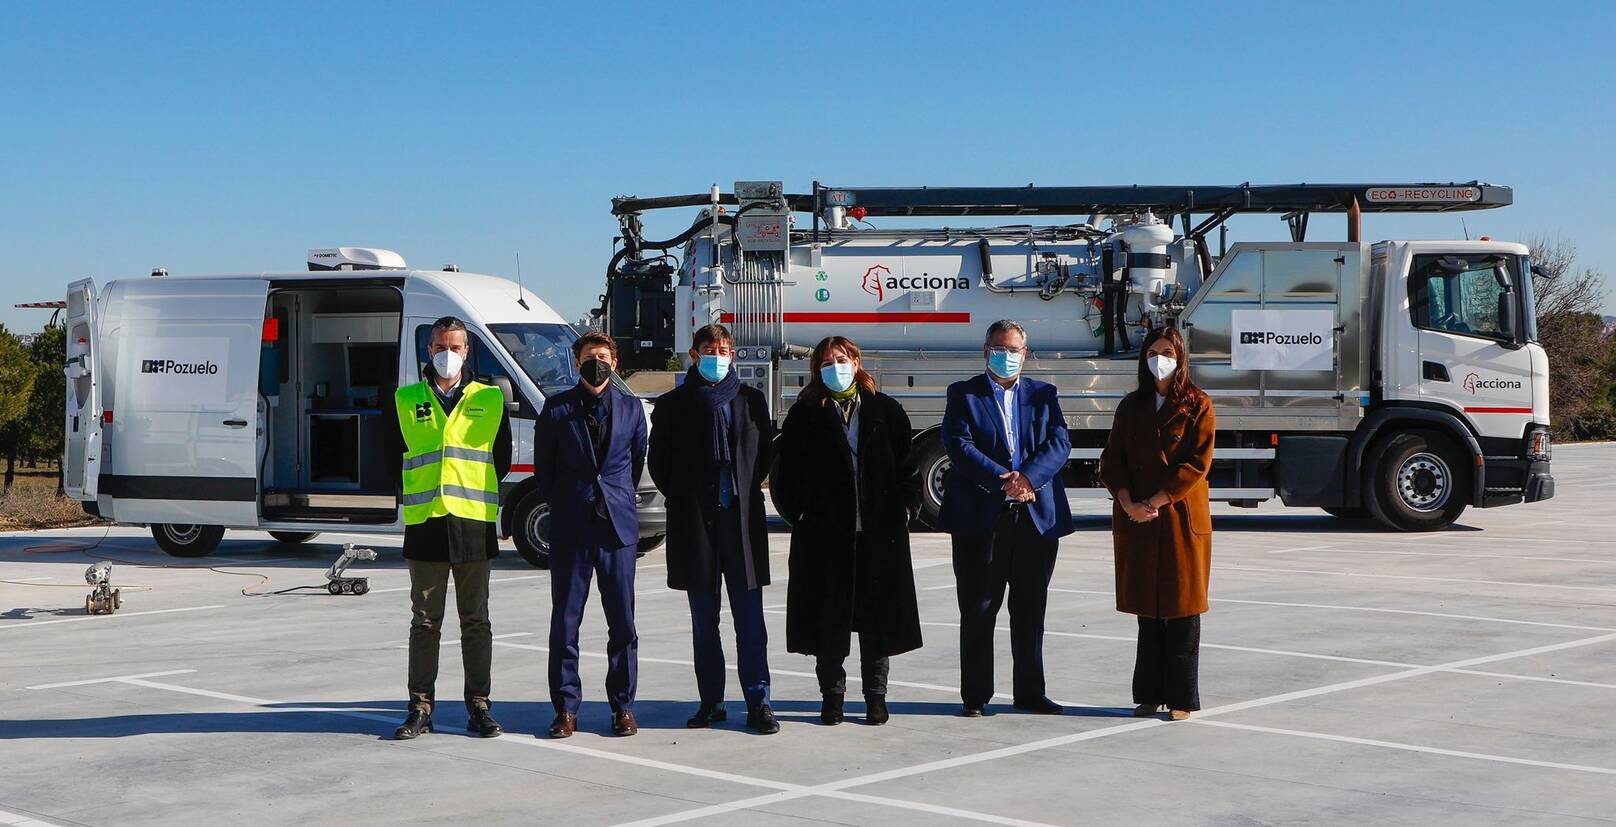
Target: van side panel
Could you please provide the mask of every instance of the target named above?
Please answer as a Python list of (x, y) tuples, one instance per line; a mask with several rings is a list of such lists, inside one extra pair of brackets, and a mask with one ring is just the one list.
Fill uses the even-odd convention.
[(154, 279), (117, 282), (110, 286), (102, 332), (113, 381), (106, 406), (113, 415), (105, 437), (107, 462), (100, 479), (100, 494), (111, 502), (111, 516), (120, 522), (193, 524), (256, 528), (258, 516), (257, 376), (268, 282), (256, 279)]

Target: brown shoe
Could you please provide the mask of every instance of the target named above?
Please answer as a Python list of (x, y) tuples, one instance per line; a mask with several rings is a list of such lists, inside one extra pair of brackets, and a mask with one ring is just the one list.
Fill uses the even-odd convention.
[(1170, 715), (1169, 716), (1172, 721), (1183, 721), (1189, 719), (1191, 715), (1191, 711), (1174, 709), (1170, 711)]
[(1143, 718), (1153, 717), (1160, 711), (1161, 707), (1159, 704), (1139, 704), (1133, 712), (1134, 717)]
[(549, 732), (549, 737), (558, 739), (572, 736), (576, 730), (576, 715), (569, 713), (560, 713), (554, 719)]
[(634, 735), (638, 732), (637, 724), (632, 711), (623, 710), (613, 713), (613, 731), (616, 736), (625, 737)]

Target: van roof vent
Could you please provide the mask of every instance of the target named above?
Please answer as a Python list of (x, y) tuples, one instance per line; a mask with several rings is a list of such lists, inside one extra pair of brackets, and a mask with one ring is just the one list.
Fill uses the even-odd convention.
[(309, 249), (307, 262), (309, 271), (357, 270), (407, 269), (407, 265), (402, 256), (393, 251), (377, 248), (347, 247), (317, 248)]

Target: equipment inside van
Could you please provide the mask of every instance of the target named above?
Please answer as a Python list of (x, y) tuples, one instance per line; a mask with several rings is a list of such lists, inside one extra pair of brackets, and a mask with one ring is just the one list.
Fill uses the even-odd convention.
[[(70, 285), (66, 304), (67, 362), (65, 489), (91, 513), (119, 522), (150, 525), (160, 547), (179, 556), (201, 556), (215, 549), (227, 528), (265, 529), (281, 542), (305, 542), (323, 531), (402, 533), (395, 390), (424, 378), (432, 323), (445, 315), (464, 321), (472, 348), (466, 370), (505, 393), (513, 441), (511, 473), (501, 482), (500, 535), (513, 537), (521, 554), (535, 565), (548, 565), (548, 506), (534, 481), (533, 424), (547, 397), (578, 383), (571, 347), (578, 334), (555, 311), (511, 281), (472, 273), (411, 270), (395, 252), (365, 248), (311, 249), (307, 272), (175, 277), (160, 269), (149, 278), (114, 280), (99, 290), (88, 278)], [(658, 496), (647, 479), (639, 494), (643, 553), (661, 542), (664, 520)]]

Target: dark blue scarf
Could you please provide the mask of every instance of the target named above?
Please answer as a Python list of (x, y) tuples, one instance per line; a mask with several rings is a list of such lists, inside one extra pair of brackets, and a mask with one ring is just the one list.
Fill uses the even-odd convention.
[(738, 374), (732, 369), (719, 383), (710, 383), (701, 375), (698, 366), (692, 366), (687, 373), (685, 384), (691, 387), (696, 399), (710, 411), (712, 423), (710, 428), (698, 428), (697, 432), (706, 453), (711, 459), (714, 468), (730, 464), (732, 460), (729, 435), (729, 424), (724, 414), (725, 410), (737, 396), (740, 385)]

